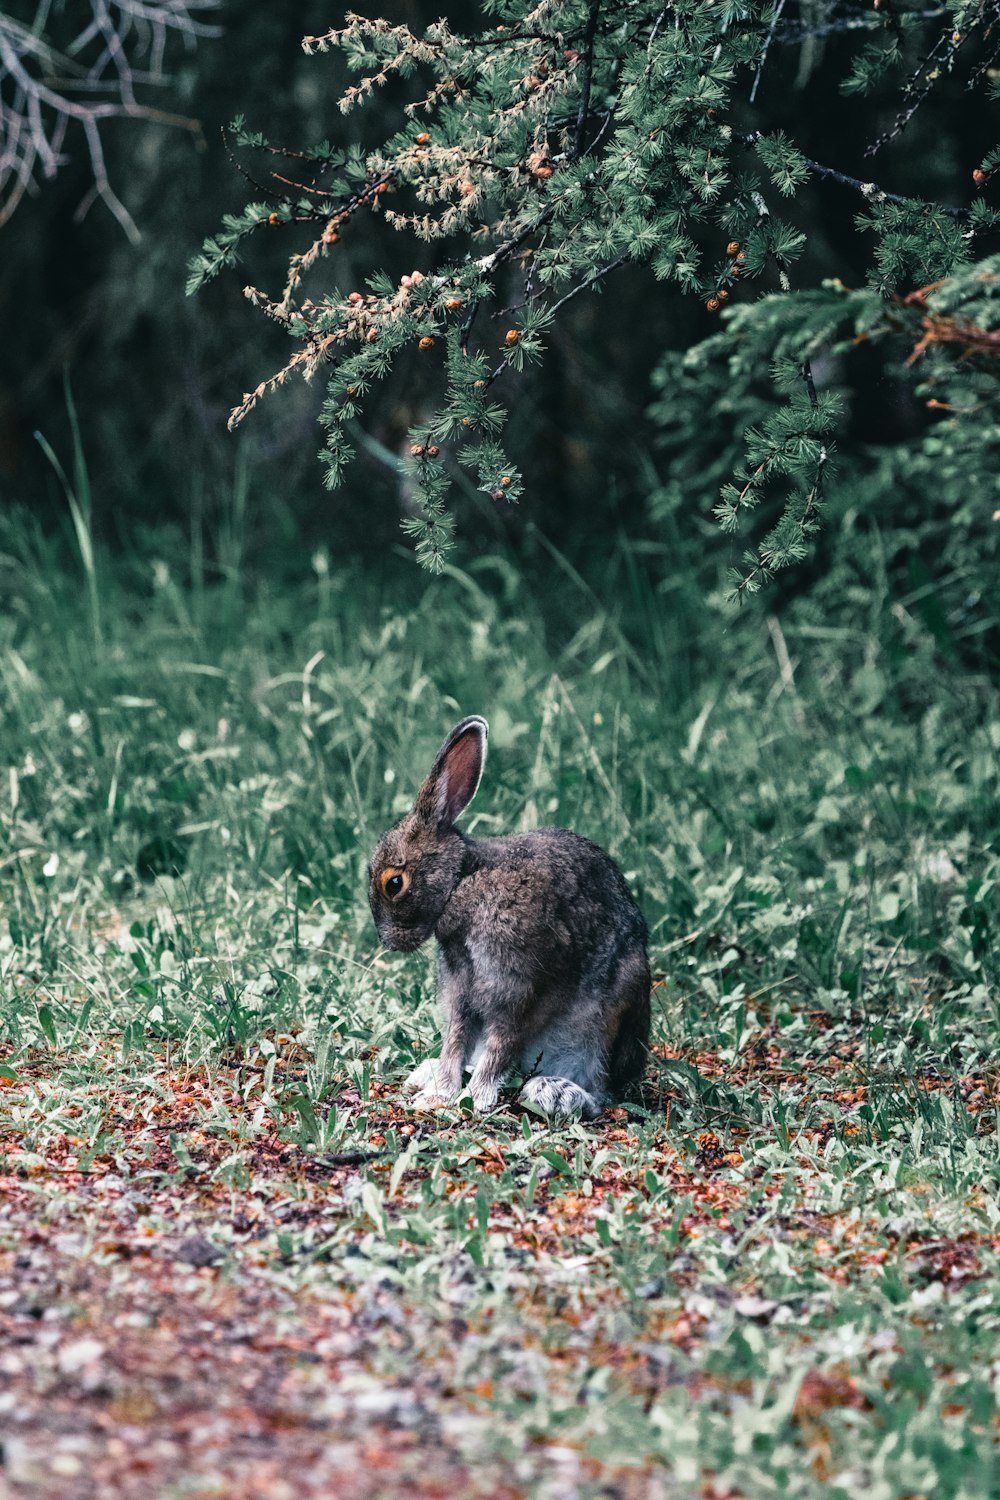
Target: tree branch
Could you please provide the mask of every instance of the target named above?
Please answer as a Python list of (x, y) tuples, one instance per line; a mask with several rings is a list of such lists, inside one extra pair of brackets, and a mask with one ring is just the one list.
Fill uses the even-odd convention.
[(591, 0), (587, 29), (584, 40), (582, 76), (581, 101), (576, 123), (574, 154), (574, 160), (582, 154), (584, 132), (589, 111), (592, 81), (594, 45), (600, 8), (601, 0)]
[[(218, 29), (196, 18), (196, 12), (214, 7), (218, 0), (114, 0), (114, 6), (100, 0), (77, 6), (76, 33), (61, 52), (45, 34), (51, 7), (46, 0), (38, 0), (34, 24), (29, 26), (0, 10), (0, 226), (9, 220), (24, 194), (37, 189), (37, 178), (50, 179), (66, 161), (63, 146), (70, 124), (83, 129), (94, 183), (76, 212), (79, 219), (97, 197), (103, 200), (131, 238), (138, 238), (138, 229), (109, 183), (100, 134), (101, 122), (111, 118), (139, 118), (199, 131), (199, 122), (143, 105), (136, 97), (136, 86), (164, 83), (163, 56), (169, 32), (189, 40), (218, 34)], [(144, 69), (135, 66), (139, 58), (147, 60)]]
[[(865, 181), (805, 157), (805, 164), (811, 174), (833, 181), (857, 191), (869, 201), (887, 202), (907, 206), (920, 205), (924, 200), (890, 192), (872, 181)], [(954, 208), (938, 204), (928, 205), (944, 215), (959, 220), (968, 219), (969, 213), (968, 209)], [(760, 138), (760, 132), (733, 132), (733, 139), (748, 147), (753, 147)]]
[(610, 263), (596, 269), (586, 278), (564, 296), (548, 310), (550, 315), (554, 316), (558, 311), (581, 292), (591, 287), (602, 278), (629, 261), (631, 256), (623, 254)]

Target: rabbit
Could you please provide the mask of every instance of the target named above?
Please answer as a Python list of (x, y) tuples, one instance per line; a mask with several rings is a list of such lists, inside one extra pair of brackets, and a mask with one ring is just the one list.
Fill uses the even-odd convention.
[(650, 978), (646, 923), (616, 864), (599, 846), (564, 828), (549, 828), (482, 839), (469, 838), (454, 826), (477, 792), (486, 758), (488, 723), (483, 717), (465, 717), (447, 736), (409, 812), (380, 838), (369, 867), (369, 902), (381, 943), (396, 951), (413, 952), (434, 934), (438, 942), (438, 991), (445, 1024), (441, 1056), (421, 1063), (405, 1082), (419, 1107), (455, 1100), (463, 1093), (463, 1074), (471, 1070), (469, 1090), (478, 1113), (495, 1109), (506, 1076), (515, 1071), (526, 1078), (519, 1098), (549, 1116), (578, 1114), (592, 1119), (613, 1101), (636, 1092), (644, 1070), (650, 1026)]

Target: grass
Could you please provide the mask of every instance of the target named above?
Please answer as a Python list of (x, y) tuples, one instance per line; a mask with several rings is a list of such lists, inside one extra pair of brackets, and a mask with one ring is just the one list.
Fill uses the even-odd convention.
[[(233, 535), (230, 565), (211, 576), (155, 532), (133, 556), (76, 558), (17, 517), (1, 539), (4, 787), (0, 796), (0, 1330), (0, 1431), (10, 1485), (49, 1495), (331, 1494), (987, 1496), (997, 1480), (998, 1086), (997, 807), (1000, 719), (982, 680), (943, 663), (902, 602), (871, 594), (864, 624), (678, 612), (676, 591), (655, 592), (635, 551), (619, 546), (596, 584), (544, 549), (526, 582), (499, 556), (430, 582), (392, 561), (362, 580), (317, 554), (254, 578)], [(491, 719), (491, 760), (466, 827), (483, 834), (561, 822), (597, 839), (619, 859), (649, 918), (655, 974), (653, 1050), (644, 1109), (555, 1127), (525, 1113), (410, 1112), (397, 1085), (437, 1039), (432, 953), (380, 954), (364, 901), (364, 866), (377, 834), (407, 803), (445, 729), (473, 710)]]

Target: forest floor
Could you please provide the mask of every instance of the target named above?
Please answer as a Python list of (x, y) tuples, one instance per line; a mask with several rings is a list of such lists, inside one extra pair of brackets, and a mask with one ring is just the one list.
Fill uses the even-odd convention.
[[(593, 604), (565, 630), (464, 574), (428, 586), (430, 600), (365, 606), (333, 588), (199, 598), (161, 568), (151, 585), (106, 587), (99, 622), (67, 591), (21, 569), (3, 664), (5, 785), (0, 809), (0, 1496), (70, 1500), (230, 1495), (256, 1500), (395, 1496), (574, 1497), (989, 1496), (998, 1477), (998, 1002), (996, 801), (1000, 727), (987, 697), (917, 661), (925, 698), (915, 708), (884, 662), (847, 640), (793, 684), (759, 621), (695, 698), (670, 699), (670, 662), (632, 646), (620, 617)], [(379, 830), (405, 807), (445, 730), (467, 711), (486, 711), (494, 729), (485, 780), (466, 824), (475, 833), (562, 822), (599, 839), (620, 861), (650, 920), (655, 1025), (644, 1102), (589, 1123), (549, 1123), (510, 1104), (490, 1118), (410, 1107), (399, 1083), (437, 1041), (432, 955), (381, 952), (365, 906), (364, 865)]]

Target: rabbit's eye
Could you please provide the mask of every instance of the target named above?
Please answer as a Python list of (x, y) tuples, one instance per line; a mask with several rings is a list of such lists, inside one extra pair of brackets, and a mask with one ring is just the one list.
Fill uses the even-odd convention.
[(387, 869), (381, 875), (379, 879), (380, 888), (385, 896), (392, 900), (396, 899), (408, 889), (410, 882), (410, 878), (407, 872), (396, 869)]

